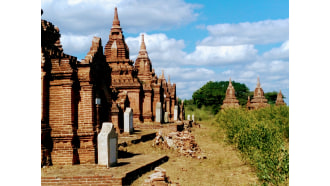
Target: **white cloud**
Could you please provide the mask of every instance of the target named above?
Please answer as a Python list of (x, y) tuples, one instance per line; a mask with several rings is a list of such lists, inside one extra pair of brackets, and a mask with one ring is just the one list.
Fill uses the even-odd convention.
[[(168, 38), (165, 34), (161, 33), (157, 34), (144, 34), (144, 39), (149, 57), (151, 60), (154, 68), (158, 68), (165, 67), (169, 65), (173, 65), (177, 66), (177, 65), (181, 64), (183, 59), (186, 54), (183, 50), (185, 45), (183, 40), (177, 40), (172, 38)], [(126, 38), (126, 42), (130, 49), (130, 58), (135, 61), (140, 48), (141, 39), (140, 35), (136, 37), (130, 37)]]
[[(212, 79), (212, 78), (215, 73), (214, 71), (206, 68), (173, 68), (169, 67), (171, 68), (163, 68), (165, 73), (165, 76), (170, 75), (171, 79), (171, 83), (173, 78), (173, 80), (190, 81), (198, 81), (196, 80), (202, 81)], [(160, 69), (158, 69), (158, 72), (162, 70)]]
[(195, 51), (192, 53), (187, 55), (185, 59), (186, 59), (185, 63), (187, 64), (202, 65), (212, 65), (210, 66), (225, 64), (230, 64), (240, 62), (244, 62), (254, 60), (256, 57), (257, 51), (254, 47), (253, 45), (238, 45), (236, 46), (197, 46)]
[(196, 19), (198, 15), (195, 10), (201, 7), (200, 5), (187, 3), (182, 0), (167, 0), (166, 2), (159, 0), (104, 0), (71, 0), (67, 1), (60, 0), (56, 1), (42, 1), (41, 6), (44, 11), (42, 18), (52, 22), (57, 25), (64, 33), (71, 32), (71, 33), (78, 32), (81, 34), (89, 34), (92, 32), (104, 32), (103, 29), (109, 30), (111, 26), (114, 13), (114, 7), (117, 6), (119, 19), (125, 32), (137, 33), (142, 31), (146, 32), (157, 29), (164, 30), (190, 23)]
[(84, 51), (88, 52), (92, 43), (93, 36), (99, 35), (97, 34), (93, 34), (85, 36), (86, 35), (74, 35), (70, 34), (66, 35), (67, 34), (62, 34), (61, 37), (61, 42), (64, 52), (65, 53), (71, 55), (73, 54), (71, 53), (80, 53)]
[(288, 40), (289, 32), (289, 19), (285, 19), (281, 20), (268, 20), (256, 22), (247, 22), (235, 24), (222, 24), (210, 25), (206, 27), (209, 32), (210, 36), (204, 39), (200, 44), (201, 45), (217, 46), (220, 45), (231, 45), (254, 44), (265, 44), (282, 42)]
[(289, 40), (288, 40), (283, 43), (282, 44), (279, 48), (274, 48), (267, 52), (266, 52), (263, 54), (263, 58), (268, 59), (288, 59), (289, 57)]
[(279, 73), (283, 74), (284, 73), (288, 73), (289, 71), (289, 62), (285, 61), (275, 60), (276, 61), (272, 61), (270, 64), (270, 72), (275, 73)]
[[(177, 40), (173, 38), (168, 38), (163, 32), (158, 34), (144, 34), (146, 46), (148, 53), (154, 67), (159, 68), (165, 67), (169, 65), (177, 66), (182, 65), (213, 66), (217, 66), (225, 64), (241, 63), (244, 62), (244, 63), (255, 60), (257, 56), (257, 51), (253, 45), (224, 46), (197, 46), (194, 52), (188, 54), (183, 51), (185, 45), (183, 40)], [(130, 49), (130, 55), (132, 60), (136, 59), (140, 46), (141, 39), (139, 35), (136, 37), (129, 37), (125, 39)]]

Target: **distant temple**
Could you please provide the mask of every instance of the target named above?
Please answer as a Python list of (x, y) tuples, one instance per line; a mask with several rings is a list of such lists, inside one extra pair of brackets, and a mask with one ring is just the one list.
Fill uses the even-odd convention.
[(229, 80), (229, 84), (227, 89), (226, 92), (226, 96), (221, 107), (221, 109), (230, 108), (239, 108), (239, 102), (236, 98), (235, 94), (235, 90), (233, 86), (232, 87), (231, 77)]
[(249, 99), (248, 101), (247, 108), (252, 110), (255, 109), (267, 107), (269, 106), (268, 102), (264, 95), (264, 92), (260, 85), (260, 81), (258, 76), (257, 85), (257, 86), (254, 91), (254, 95), (252, 99), (249, 104)]
[(286, 105), (286, 104), (283, 99), (283, 97), (281, 91), (282, 90), (280, 90), (277, 96), (276, 103), (275, 102), (276, 106), (285, 105)]
[(64, 53), (61, 45), (59, 29), (48, 21), (41, 20), (41, 95), (42, 102), (41, 108), (41, 165), (97, 163), (97, 136), (100, 131), (103, 122), (112, 122), (118, 134), (123, 133), (124, 120), (123, 116), (126, 108), (131, 108), (133, 112), (133, 119), (134, 127), (138, 127), (141, 123), (155, 121), (156, 113), (156, 104), (158, 103), (164, 108), (162, 114), (167, 113), (171, 122), (174, 118), (174, 106), (178, 106), (177, 112), (184, 120), (184, 107), (182, 102), (179, 106), (176, 95), (176, 84), (171, 84), (169, 77), (167, 82), (164, 76), (164, 70), (158, 79), (148, 55), (144, 41), (144, 35), (141, 35), (141, 45), (138, 57), (135, 62), (129, 59), (129, 49), (125, 41), (118, 15), (117, 8), (115, 8), (114, 17), (108, 40), (103, 50), (101, 38), (95, 36), (92, 40), (90, 49), (85, 58), (80, 61), (75, 57)]

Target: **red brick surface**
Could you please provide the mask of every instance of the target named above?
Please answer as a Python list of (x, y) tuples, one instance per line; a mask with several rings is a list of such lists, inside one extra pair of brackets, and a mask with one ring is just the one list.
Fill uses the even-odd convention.
[[(143, 39), (138, 57), (135, 62), (130, 59), (128, 47), (125, 40), (116, 9), (113, 22), (108, 41), (103, 50), (101, 38), (94, 37), (89, 51), (84, 59), (78, 61), (76, 57), (65, 54), (60, 41), (60, 30), (49, 21), (41, 20), (41, 91), (41, 157), (42, 165), (88, 164), (97, 162), (97, 144), (96, 137), (102, 126), (102, 122), (112, 122), (116, 128), (117, 133), (123, 133), (123, 113), (127, 107), (131, 107), (133, 111), (133, 127), (146, 122), (152, 122), (155, 118), (156, 103), (161, 102), (165, 110), (169, 112), (169, 117), (173, 119), (174, 106), (178, 104), (176, 96), (176, 85), (165, 79), (164, 73), (158, 78), (150, 60)], [(101, 99), (101, 104), (96, 106), (95, 98)]]

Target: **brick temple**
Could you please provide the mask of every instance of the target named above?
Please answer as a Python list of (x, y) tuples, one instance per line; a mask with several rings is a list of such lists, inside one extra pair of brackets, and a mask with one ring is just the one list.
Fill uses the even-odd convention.
[(224, 101), (223, 99), (223, 104), (221, 105), (221, 109), (230, 108), (239, 108), (240, 106), (239, 107), (239, 102), (236, 98), (235, 94), (235, 90), (232, 84), (231, 79), (230, 77), (229, 82), (229, 84), (227, 89), (226, 91), (226, 95)]
[(265, 98), (263, 89), (261, 88), (260, 81), (259, 77), (258, 76), (257, 82), (257, 86), (254, 91), (254, 95), (251, 102), (249, 96), (248, 99), (247, 108), (251, 110), (267, 107), (269, 106), (268, 102), (269, 101)]
[(118, 16), (116, 7), (108, 41), (103, 49), (101, 38), (97, 37), (91, 38), (91, 47), (85, 58), (79, 61), (73, 56), (64, 53), (61, 45), (59, 28), (45, 20), (41, 20), (41, 97), (42, 103), (41, 108), (41, 161), (43, 165), (90, 164), (97, 163), (97, 136), (100, 131), (103, 122), (112, 122), (118, 134), (123, 133), (123, 116), (125, 109), (129, 107), (133, 110), (133, 118), (134, 128), (145, 122), (154, 122), (156, 115), (156, 104), (161, 103), (163, 110), (163, 115), (166, 111), (171, 122), (174, 118), (175, 105), (180, 108), (176, 110), (180, 120), (184, 120), (184, 110), (183, 101), (179, 106), (176, 95), (176, 84), (171, 84), (170, 79), (166, 81), (163, 70), (161, 76), (157, 77), (151, 61), (148, 55), (143, 35), (141, 35), (141, 45), (138, 57), (135, 62), (129, 58), (129, 49), (125, 40)]
[(282, 96), (281, 90), (280, 90), (277, 96), (277, 97), (275, 105), (278, 106), (282, 105), (286, 105), (286, 104), (283, 99), (283, 94)]

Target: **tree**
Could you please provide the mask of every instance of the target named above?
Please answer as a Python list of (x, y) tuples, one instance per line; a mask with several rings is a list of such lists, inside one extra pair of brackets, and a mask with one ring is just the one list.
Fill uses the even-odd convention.
[[(275, 104), (276, 102), (277, 97), (278, 93), (279, 92), (274, 91), (272, 92), (270, 92), (264, 93), (265, 98), (267, 99), (269, 104)], [(282, 92), (283, 100), (285, 97), (283, 94)]]
[[(212, 111), (215, 113), (220, 109), (220, 105), (222, 104), (225, 97), (227, 88), (229, 84), (229, 81), (225, 81), (215, 82), (209, 81), (202, 87), (193, 93), (192, 97), (193, 99), (193, 103), (200, 109), (203, 105), (212, 107)], [(238, 83), (232, 81), (232, 85), (234, 86), (235, 91), (235, 95), (238, 100), (240, 105), (246, 105), (248, 94), (249, 96), (249, 91), (248, 87), (244, 84)]]

